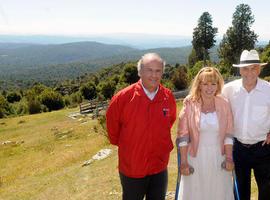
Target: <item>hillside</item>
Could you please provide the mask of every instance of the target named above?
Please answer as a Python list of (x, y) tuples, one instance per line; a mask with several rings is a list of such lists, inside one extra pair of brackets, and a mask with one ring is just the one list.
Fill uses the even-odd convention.
[[(99, 126), (97, 121), (87, 117), (72, 119), (66, 116), (79, 109), (74, 109), (13, 118), (0, 120), (0, 200), (43, 200), (47, 199), (60, 200), (64, 199), (97, 200), (103, 199), (106, 200), (120, 199), (121, 191), (118, 175), (117, 164), (117, 148), (109, 144), (107, 139), (104, 135), (103, 129)], [(112, 154), (106, 159), (94, 162), (88, 166), (82, 167), (83, 163), (94, 155), (102, 148), (107, 148), (112, 149)], [(176, 161), (175, 156), (171, 159), (170, 174), (171, 176), (170, 181), (169, 190), (173, 192), (175, 186), (176, 172)], [(14, 143), (4, 145), (3, 143), (9, 141)]]
[[(59, 200), (74, 200), (78, 199), (83, 200), (114, 200), (121, 199), (121, 189), (118, 175), (117, 164), (117, 148), (109, 144), (107, 139), (104, 135), (104, 131), (98, 123), (98, 121), (86, 116), (81, 118), (73, 119), (68, 117), (69, 114), (78, 111), (78, 107), (74, 109), (67, 109), (59, 111), (26, 116), (12, 118), (0, 119), (0, 200), (44, 200), (48, 199)], [(173, 195), (175, 188), (177, 169), (176, 152), (174, 148), (171, 154), (169, 166), (169, 181), (168, 190)], [(112, 154), (106, 159), (94, 162), (88, 166), (82, 167), (83, 163), (94, 155), (102, 148), (107, 148), (112, 149)], [(253, 196), (253, 200), (255, 200), (256, 189), (253, 184), (252, 190)], [(172, 133), (173, 141), (175, 138), (176, 126), (175, 124)], [(11, 140), (11, 144), (6, 142)]]
[(75, 43), (68, 43), (64, 44), (50, 45), (24, 44), (8, 44), (4, 43), (0, 44), (0, 57), (1, 55), (0, 64), (0, 68), (4, 68), (4, 66), (13, 66), (29, 67), (34, 69), (43, 66), (53, 64), (61, 64), (73, 62), (81, 62), (116, 56), (133, 51), (137, 50), (126, 46), (115, 45), (111, 45), (103, 44), (95, 42), (77, 42)]
[(48, 45), (24, 44), (16, 44), (0, 43), (0, 86), (9, 85), (16, 82), (16, 85), (26, 85), (36, 82), (49, 83), (53, 84), (68, 79), (74, 79), (86, 73), (95, 72), (101, 68), (124, 62), (133, 61), (137, 61), (144, 54), (148, 52), (157, 52), (165, 59), (167, 63), (173, 65), (177, 63), (185, 64), (192, 46), (175, 48), (163, 48), (143, 50), (136, 49), (125, 46), (103, 44), (95, 42), (80, 42), (74, 43)]

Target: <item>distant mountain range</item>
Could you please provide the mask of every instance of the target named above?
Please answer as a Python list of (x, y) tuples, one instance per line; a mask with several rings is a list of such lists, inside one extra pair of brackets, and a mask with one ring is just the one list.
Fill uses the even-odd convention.
[(73, 42), (75, 43), (57, 44), (51, 44), (47, 45), (43, 44), (13, 43), (0, 43), (0, 87), (3, 81), (25, 81), (50, 83), (78, 77), (86, 73), (94, 72), (100, 68), (123, 62), (134, 61), (139, 60), (141, 56), (148, 52), (155, 52), (159, 54), (170, 64), (183, 64), (187, 63), (187, 58), (191, 51), (191, 46), (175, 48), (159, 48), (143, 50), (121, 45), (112, 45), (95, 42)]
[[(11, 83), (15, 81), (20, 82), (33, 82), (37, 81), (47, 83), (56, 82), (68, 79), (73, 79), (87, 73), (94, 72), (100, 68), (123, 62), (134, 61), (139, 60), (141, 56), (148, 52), (155, 52), (160, 54), (166, 61), (169, 64), (175, 65), (177, 63), (182, 64), (186, 64), (192, 48), (191, 43), (191, 38), (174, 36), (147, 35), (143, 34), (120, 34), (112, 35), (84, 37), (43, 36), (20, 36), (0, 35), (0, 85), (7, 81)], [(210, 56), (213, 61), (218, 62), (217, 47), (210, 49)]]
[(71, 43), (85, 41), (89, 41), (93, 42), (93, 41), (106, 44), (114, 44), (127, 46), (139, 49), (144, 49), (166, 47), (179, 47), (191, 45), (192, 37), (182, 36), (163, 35), (143, 34), (98, 34), (100, 35), (80, 36), (57, 36), (51, 35), (53, 36), (45, 35), (0, 35), (0, 43), (21, 43), (44, 44), (56, 44)]

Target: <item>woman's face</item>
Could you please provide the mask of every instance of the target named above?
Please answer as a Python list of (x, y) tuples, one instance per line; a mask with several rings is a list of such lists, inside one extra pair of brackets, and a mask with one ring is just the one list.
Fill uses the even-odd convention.
[(201, 82), (200, 85), (201, 96), (205, 98), (211, 98), (215, 96), (217, 90), (218, 84), (214, 82)]

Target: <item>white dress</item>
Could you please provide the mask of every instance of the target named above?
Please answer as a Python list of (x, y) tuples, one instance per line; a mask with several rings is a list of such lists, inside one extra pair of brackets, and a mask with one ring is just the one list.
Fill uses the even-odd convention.
[(234, 200), (233, 191), (233, 185), (231, 173), (221, 168), (221, 164), (224, 160), (224, 156), (221, 155), (220, 143), (218, 130), (218, 119), (215, 111), (212, 113), (206, 113), (208, 114), (201, 113), (200, 128), (200, 138), (197, 156), (195, 157), (188, 156), (188, 160), (190, 165), (194, 168), (194, 173), (189, 176), (181, 176), (180, 188), (179, 193), (179, 200)]

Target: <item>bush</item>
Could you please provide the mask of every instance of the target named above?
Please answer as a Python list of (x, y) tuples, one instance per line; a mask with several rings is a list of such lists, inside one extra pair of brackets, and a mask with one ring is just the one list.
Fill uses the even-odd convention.
[(4, 96), (0, 94), (0, 118), (2, 118), (6, 116), (9, 112), (9, 105), (7, 101)]
[(88, 83), (81, 86), (80, 89), (81, 94), (84, 98), (88, 100), (92, 100), (92, 99), (96, 98), (97, 94), (96, 87), (94, 83), (92, 82), (88, 82)]
[(21, 100), (21, 95), (16, 92), (11, 92), (9, 93), (8, 93), (6, 98), (9, 103), (12, 103), (17, 102)]
[(43, 91), (39, 97), (41, 103), (47, 107), (49, 111), (56, 110), (58, 110), (64, 107), (64, 102), (62, 96), (58, 93), (54, 91), (51, 89), (47, 89)]
[(35, 98), (31, 98), (33, 99), (28, 100), (28, 110), (29, 114), (33, 114), (40, 113), (42, 109), (41, 110), (41, 105), (40, 101), (39, 101)]
[(101, 82), (98, 86), (100, 93), (105, 99), (110, 99), (113, 95), (116, 89), (115, 82), (113, 81), (110, 81), (106, 82)]
[(28, 102), (24, 99), (20, 101), (15, 103), (11, 104), (12, 110), (13, 110), (15, 115), (19, 115), (28, 114), (29, 111)]
[(70, 95), (71, 103), (72, 104), (77, 104), (82, 102), (83, 100), (83, 98), (80, 92), (77, 92), (73, 93)]
[(174, 85), (176, 89), (180, 90), (184, 89), (188, 87), (188, 76), (186, 70), (184, 66), (181, 66), (179, 67), (175, 70), (173, 75), (172, 78), (172, 82)]
[(130, 63), (129, 63), (125, 65), (121, 78), (122, 81), (127, 83), (130, 84), (137, 82), (139, 79), (137, 68), (136, 64)]

